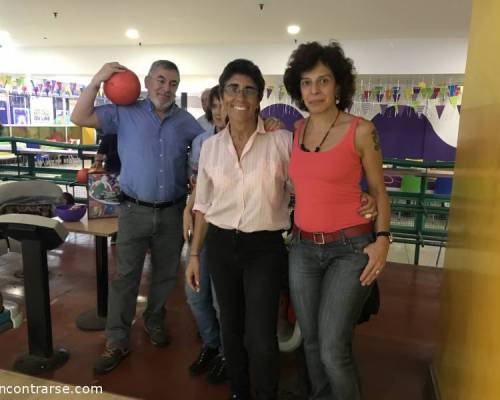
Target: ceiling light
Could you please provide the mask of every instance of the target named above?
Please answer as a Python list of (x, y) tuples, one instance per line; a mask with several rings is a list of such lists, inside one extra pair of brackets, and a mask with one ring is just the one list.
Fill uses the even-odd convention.
[(0, 30), (0, 46), (7, 46), (11, 44), (12, 42), (12, 40), (9, 32), (4, 30)]
[(300, 31), (300, 27), (297, 25), (289, 25), (287, 28), (288, 33), (292, 35), (298, 34)]
[(135, 29), (128, 29), (125, 33), (126, 36), (131, 39), (138, 39), (139, 37), (139, 32)]

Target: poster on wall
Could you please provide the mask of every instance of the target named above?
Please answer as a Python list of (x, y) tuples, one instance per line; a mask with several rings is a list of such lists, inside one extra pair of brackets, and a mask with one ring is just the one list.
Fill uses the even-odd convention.
[(8, 112), (7, 105), (8, 107), (8, 98), (7, 94), (3, 93), (0, 93), (0, 124), (5, 125), (9, 123)]
[(29, 123), (29, 109), (27, 108), (13, 107), (15, 108), (12, 108), (13, 119), (14, 125), (28, 125)]
[(53, 97), (53, 104), (55, 119), (55, 123), (59, 125), (61, 125), (65, 124), (65, 118), (64, 99), (61, 97)]
[(65, 100), (67, 101), (66, 108), (66, 114), (67, 122), (65, 123), (69, 123), (69, 117), (73, 111), (76, 104), (78, 100), (77, 98), (69, 98)]
[(29, 97), (22, 95), (10, 95), (9, 98), (11, 114), (11, 120), (14, 125), (30, 125), (29, 101)]
[(90, 219), (112, 217), (118, 216), (119, 210), (119, 196), (120, 192), (119, 183), (119, 178), (118, 174), (110, 173), (101, 171), (97, 172), (88, 173), (88, 218)]
[(48, 125), (54, 123), (54, 114), (53, 103), (52, 98), (48, 97), (42, 97), (32, 96), (30, 101), (31, 123), (34, 125)]

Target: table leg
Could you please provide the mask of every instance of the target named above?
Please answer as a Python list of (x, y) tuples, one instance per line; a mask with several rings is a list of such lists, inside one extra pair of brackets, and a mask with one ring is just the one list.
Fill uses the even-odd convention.
[(97, 292), (97, 309), (93, 309), (83, 313), (77, 318), (76, 324), (79, 329), (84, 330), (104, 330), (106, 321), (107, 311), (108, 287), (108, 248), (107, 243), (108, 237), (104, 236), (95, 236), (96, 246), (96, 270)]

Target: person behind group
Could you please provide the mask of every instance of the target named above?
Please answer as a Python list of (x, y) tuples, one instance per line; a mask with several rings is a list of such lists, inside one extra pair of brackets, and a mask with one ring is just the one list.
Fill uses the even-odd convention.
[[(117, 142), (117, 134), (101, 135), (100, 136), (99, 146), (91, 168), (95, 171), (103, 170), (107, 173), (119, 175), (120, 174), (121, 164), (118, 153)], [(116, 231), (111, 237), (111, 244), (115, 246), (117, 237)]]
[(205, 131), (207, 131), (214, 128), (212, 121), (211, 122), (209, 116), (210, 110), (209, 101), (209, 97), (211, 89), (207, 87), (202, 93), (200, 98), (202, 107), (204, 114), (197, 119), (197, 121), (202, 127)]
[(175, 95), (179, 82), (179, 70), (173, 62), (164, 59), (153, 62), (145, 79), (148, 97), (129, 106), (106, 105), (94, 107), (94, 101), (101, 84), (115, 73), (125, 71), (125, 67), (116, 62), (105, 64), (95, 75), (80, 97), (71, 116), (71, 121), (78, 125), (103, 129), (104, 134), (118, 134), (118, 151), (121, 162), (120, 183), (122, 198), (118, 227), (117, 254), (117, 269), (110, 285), (106, 329), (106, 349), (93, 366), (96, 373), (107, 373), (117, 366), (130, 351), (130, 329), (136, 310), (136, 301), (146, 252), (150, 249), (152, 266), (147, 305), (143, 315), (145, 330), (153, 344), (159, 346), (168, 345), (170, 341), (164, 326), (166, 300), (176, 285), (176, 279), (182, 245), (182, 212), (185, 206), (187, 174), (186, 161), (188, 149), (195, 137), (204, 131), (190, 114), (175, 105)]
[[(215, 304), (216, 300), (212, 290), (212, 281), (207, 269), (205, 246), (200, 252), (200, 265), (199, 286), (197, 292), (186, 284), (185, 290), (187, 301), (195, 319), (203, 344), (202, 348), (197, 358), (189, 367), (189, 371), (194, 375), (202, 374), (208, 370), (207, 379), (208, 383), (219, 383), (226, 380), (226, 361), (223, 353), (220, 335), (220, 327)], [(219, 85), (212, 87), (209, 94), (207, 120), (214, 125), (203, 134), (196, 137), (193, 142), (189, 159), (189, 164), (192, 175), (193, 190), (184, 210), (184, 238), (187, 243), (190, 239), (189, 235), (193, 229), (192, 211), (196, 194), (196, 176), (198, 172), (198, 163), (203, 142), (226, 127), (226, 114), (223, 108), (220, 96)]]
[(276, 399), (279, 374), (279, 354), (276, 330), (282, 267), (286, 262), (286, 253), (281, 232), (289, 227), (287, 173), (287, 167), (291, 149), (290, 133), (281, 129), (266, 135), (263, 122), (258, 116), (260, 102), (263, 96), (264, 80), (258, 67), (249, 60), (237, 59), (226, 66), (219, 79), (223, 104), (229, 119), (228, 127), (204, 142), (200, 156), (194, 209), (196, 213), (191, 253), (185, 279), (194, 291), (200, 289), (200, 252), (205, 241), (208, 271), (213, 280), (219, 305), (228, 375), (233, 399), (250, 399), (250, 371), (257, 400)]
[[(303, 336), (308, 370), (311, 386), (310, 399), (328, 399), (357, 400), (361, 398), (359, 381), (351, 350), (354, 328), (375, 281), (384, 268), (389, 247), (390, 206), (384, 184), (381, 152), (377, 133), (372, 123), (344, 112), (351, 100), (355, 90), (354, 64), (346, 57), (340, 45), (334, 41), (326, 46), (314, 42), (300, 45), (291, 55), (284, 76), (285, 88), (302, 109), (309, 111), (309, 116), (296, 132), (289, 167), (289, 175), (295, 188), (295, 224), (289, 262), (291, 295)], [(356, 212), (360, 204), (360, 180), (363, 170), (371, 193), (376, 201), (378, 213), (374, 226)]]
[(96, 170), (103, 170), (108, 173), (120, 174), (121, 164), (118, 152), (117, 134), (110, 134), (108, 135), (103, 135), (99, 143), (99, 145), (94, 162), (91, 167)]

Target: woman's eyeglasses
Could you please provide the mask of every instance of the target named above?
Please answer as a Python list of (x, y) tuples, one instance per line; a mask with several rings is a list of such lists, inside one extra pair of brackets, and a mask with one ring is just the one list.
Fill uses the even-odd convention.
[(231, 96), (235, 96), (239, 94), (246, 98), (251, 97), (256, 97), (258, 93), (258, 92), (257, 88), (249, 86), (241, 88), (238, 84), (227, 84), (224, 88), (224, 92), (227, 94)]

